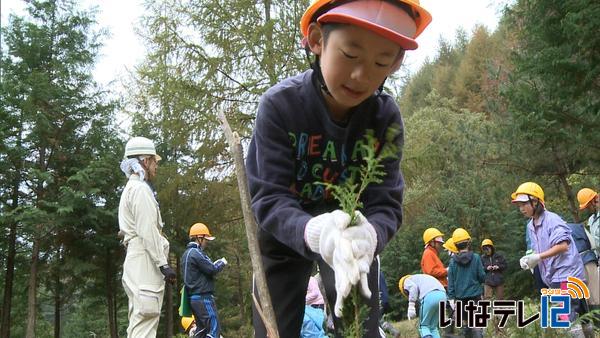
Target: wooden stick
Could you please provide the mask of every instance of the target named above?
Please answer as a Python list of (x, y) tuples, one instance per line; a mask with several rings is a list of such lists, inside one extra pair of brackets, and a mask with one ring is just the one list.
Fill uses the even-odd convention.
[(223, 111), (219, 111), (218, 116), (221, 121), (225, 135), (230, 147), (230, 152), (234, 158), (243, 214), (251, 261), (259, 297), (260, 305), (253, 296), (255, 305), (265, 325), (267, 332), (268, 338), (279, 338), (279, 335), (270, 295), (268, 290), (257, 238), (257, 225), (250, 206), (250, 197), (247, 185), (247, 178), (244, 163), (243, 152), (239, 136), (236, 132), (233, 132)]

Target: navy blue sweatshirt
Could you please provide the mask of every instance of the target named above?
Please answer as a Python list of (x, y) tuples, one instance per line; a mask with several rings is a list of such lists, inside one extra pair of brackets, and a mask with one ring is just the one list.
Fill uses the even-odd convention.
[(223, 269), (224, 265), (222, 262), (218, 261), (215, 265), (209, 257), (205, 254), (200, 246), (196, 242), (191, 242), (187, 245), (187, 249), (182, 256), (181, 261), (181, 268), (185, 286), (189, 295), (212, 294), (214, 291), (214, 276)]
[(351, 110), (349, 119), (343, 126), (331, 120), (323, 95), (317, 85), (314, 73), (310, 70), (299, 75), (286, 79), (268, 90), (260, 99), (255, 127), (248, 152), (246, 166), (253, 210), (261, 231), (267, 232), (278, 241), (303, 256), (312, 259), (319, 257), (305, 247), (304, 236), (305, 225), (313, 216), (339, 209), (338, 203), (318, 182), (340, 183), (351, 175), (355, 175), (362, 164), (361, 145), (367, 130), (372, 130), (380, 143), (384, 144), (388, 128), (393, 127), (396, 131), (393, 142), (398, 145), (397, 158), (383, 161), (386, 175), (382, 183), (369, 185), (360, 198), (364, 205), (361, 211), (376, 230), (378, 239), (376, 253), (380, 252), (396, 232), (402, 220), (401, 204), (404, 181), (399, 167), (403, 140), (403, 125), (398, 107), (392, 97), (384, 93), (378, 96), (373, 96)]

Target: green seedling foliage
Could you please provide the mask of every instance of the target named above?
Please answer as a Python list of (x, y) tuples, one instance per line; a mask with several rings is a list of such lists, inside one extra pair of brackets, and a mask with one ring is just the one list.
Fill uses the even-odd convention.
[[(363, 204), (360, 199), (361, 195), (370, 184), (378, 184), (382, 182), (386, 174), (382, 162), (387, 159), (392, 159), (397, 158), (398, 147), (393, 141), (399, 133), (397, 128), (390, 127), (386, 135), (385, 143), (380, 147), (380, 142), (374, 135), (373, 130), (368, 130), (364, 138), (363, 151), (363, 163), (360, 168), (358, 181), (352, 176), (340, 184), (334, 184), (323, 182), (316, 183), (324, 186), (331, 191), (332, 196), (337, 200), (342, 210), (352, 217), (349, 226), (356, 226), (356, 211), (362, 208)], [(343, 337), (362, 337), (365, 331), (362, 324), (368, 316), (368, 308), (362, 300), (357, 284), (352, 287), (349, 295), (344, 301), (342, 312)]]

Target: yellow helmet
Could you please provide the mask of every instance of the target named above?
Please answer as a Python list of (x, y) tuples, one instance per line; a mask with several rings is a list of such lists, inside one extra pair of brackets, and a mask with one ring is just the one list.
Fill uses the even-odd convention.
[(420, 6), (419, 0), (396, 0), (397, 5), (387, 1), (377, 0), (379, 1), (369, 0), (341, 2), (333, 0), (313, 0), (302, 16), (300, 23), (300, 29), (304, 38), (308, 37), (308, 27), (313, 22), (330, 22), (352, 24), (362, 27), (383, 36), (407, 49), (417, 49), (415, 38), (420, 35), (432, 20), (430, 13)]
[(452, 237), (447, 240), (446, 241), (443, 245), (444, 248), (449, 251), (456, 254), (459, 251), (454, 242), (453, 238)]
[(189, 236), (190, 238), (196, 236), (203, 236), (205, 239), (210, 240), (214, 240), (215, 238), (210, 233), (208, 228), (205, 224), (201, 223), (194, 223), (196, 224), (192, 225), (189, 231)]
[(423, 240), (425, 245), (437, 237), (439, 237), (443, 236), (443, 233), (438, 230), (437, 228), (431, 227), (427, 229), (426, 229), (423, 234)]
[(404, 291), (404, 286), (405, 280), (409, 277), (413, 275), (404, 275), (399, 281), (398, 286), (400, 291), (403, 296), (408, 297), (405, 290)]
[(491, 239), (484, 239), (481, 244), (482, 249), (484, 245), (485, 246), (488, 245), (490, 246), (494, 246), (494, 245)]
[(518, 195), (523, 195), (523, 194), (527, 195), (532, 196), (539, 199), (545, 205), (544, 196), (544, 192), (540, 186), (536, 183), (532, 182), (525, 182), (518, 187), (516, 191), (511, 194), (512, 201), (513, 203), (523, 201), (525, 200), (519, 200)]
[(583, 188), (577, 193), (577, 197), (579, 204), (579, 209), (581, 210), (585, 209), (592, 200), (597, 196), (598, 196), (597, 192), (589, 188)]
[(470, 234), (464, 229), (462, 228), (457, 228), (453, 233), (452, 238), (455, 244), (468, 240), (472, 239), (471, 238)]
[(181, 320), (181, 324), (185, 332), (187, 332), (192, 324), (193, 322), (194, 324), (194, 318), (192, 317), (182, 317)]

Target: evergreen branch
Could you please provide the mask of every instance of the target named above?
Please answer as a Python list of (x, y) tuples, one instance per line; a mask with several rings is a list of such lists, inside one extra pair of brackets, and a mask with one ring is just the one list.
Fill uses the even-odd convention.
[[(356, 220), (355, 211), (363, 207), (360, 197), (370, 184), (377, 184), (382, 183), (386, 173), (382, 163), (385, 159), (396, 158), (398, 149), (394, 141), (398, 133), (395, 128), (390, 127), (386, 136), (386, 141), (377, 154), (379, 143), (372, 130), (367, 130), (361, 148), (364, 152), (362, 158), (364, 162), (360, 167), (359, 174), (360, 182), (356, 184), (354, 174), (345, 181), (338, 185), (327, 182), (316, 182), (316, 184), (325, 186), (327, 190), (330, 190), (333, 198), (337, 200), (341, 209), (345, 212), (350, 215), (351, 219), (349, 226), (355, 225)], [(343, 325), (343, 336), (360, 338), (363, 337), (364, 329), (362, 324), (368, 315), (368, 311), (367, 307), (361, 299), (357, 286), (354, 285), (348, 297), (344, 300), (344, 304), (342, 309)]]

